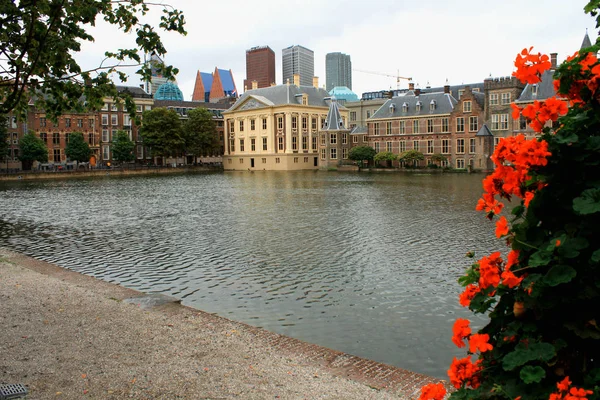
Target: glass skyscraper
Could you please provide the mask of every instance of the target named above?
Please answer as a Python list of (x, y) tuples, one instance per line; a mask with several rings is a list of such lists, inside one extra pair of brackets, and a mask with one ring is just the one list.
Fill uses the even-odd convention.
[(326, 90), (330, 91), (335, 87), (346, 87), (352, 90), (352, 68), (350, 55), (338, 52), (334, 52), (326, 54)]
[(300, 84), (304, 86), (312, 86), (314, 74), (314, 52), (300, 45), (295, 45), (282, 49), (283, 85), (288, 81), (293, 85), (293, 74), (300, 74)]

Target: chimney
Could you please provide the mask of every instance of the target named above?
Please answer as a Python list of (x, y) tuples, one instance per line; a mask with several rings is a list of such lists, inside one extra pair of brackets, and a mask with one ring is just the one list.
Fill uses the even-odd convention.
[(314, 88), (318, 88), (318, 78), (319, 77), (315, 76), (313, 78), (313, 86)]
[(448, 80), (446, 80), (446, 82), (444, 86), (444, 93), (449, 94), (450, 92), (450, 86), (448, 82)]
[(415, 95), (415, 96), (419, 96), (421, 94), (421, 90), (419, 85), (418, 84), (414, 91)]
[(411, 90), (411, 91), (415, 89), (415, 87), (414, 82), (410, 81), (409, 82), (409, 90)]
[(557, 53), (550, 53), (551, 63), (551, 69), (556, 69), (557, 67)]
[(300, 86), (300, 75), (298, 74), (293, 74), (293, 84), (297, 86)]
[(252, 83), (252, 87), (253, 91), (254, 89), (258, 89), (258, 82), (257, 80), (253, 80)]

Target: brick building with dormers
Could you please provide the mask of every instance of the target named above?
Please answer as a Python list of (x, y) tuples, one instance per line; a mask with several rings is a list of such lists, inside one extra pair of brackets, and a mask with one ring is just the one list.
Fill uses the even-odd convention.
[(348, 160), (349, 151), (352, 146), (350, 135), (351, 129), (347, 128), (347, 121), (342, 115), (342, 110), (347, 112), (347, 110), (340, 106), (336, 99), (332, 98), (329, 102), (329, 110), (326, 118), (319, 132), (319, 152), (320, 156), (319, 165), (323, 168), (336, 167)]

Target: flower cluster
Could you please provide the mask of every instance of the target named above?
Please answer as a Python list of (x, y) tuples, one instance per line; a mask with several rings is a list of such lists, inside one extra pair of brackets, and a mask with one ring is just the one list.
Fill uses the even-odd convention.
[(471, 360), (471, 355), (461, 359), (454, 358), (448, 371), (448, 375), (451, 383), (454, 387), (458, 389), (464, 386), (469, 386), (475, 389), (479, 387), (480, 383), (480, 373), (482, 369), (481, 360), (477, 360), (473, 363)]
[(432, 383), (425, 386), (421, 389), (421, 394), (418, 400), (442, 400), (445, 396), (447, 391), (443, 383)]
[(543, 73), (551, 67), (551, 62), (549, 57), (540, 53), (534, 55), (532, 52), (533, 46), (528, 49), (524, 49), (517, 56), (514, 63), (517, 68), (513, 75), (523, 82), (526, 82), (532, 84), (539, 82)]
[[(566, 68), (568, 79), (554, 79), (554, 87), (557, 92), (565, 97), (574, 105), (582, 105), (587, 101), (598, 101), (599, 94), (597, 93), (600, 86), (600, 65), (596, 56), (593, 52), (589, 52), (580, 54), (577, 51), (574, 55), (567, 58), (567, 63), (572, 62), (572, 64), (568, 64)], [(559, 72), (559, 78), (566, 77), (565, 72)]]
[(537, 132), (541, 132), (548, 121), (557, 121), (559, 117), (566, 114), (568, 110), (568, 107), (566, 102), (555, 97), (551, 97), (541, 102), (537, 100), (523, 108), (521, 108), (514, 103), (511, 106), (513, 110), (513, 118), (518, 120), (520, 115), (523, 115), (527, 120), (532, 129)]
[(557, 383), (558, 392), (552, 393), (549, 398), (549, 400), (587, 400), (587, 395), (593, 394), (593, 391), (581, 388), (573, 387), (569, 388), (572, 382), (570, 380), (568, 376), (561, 381)]

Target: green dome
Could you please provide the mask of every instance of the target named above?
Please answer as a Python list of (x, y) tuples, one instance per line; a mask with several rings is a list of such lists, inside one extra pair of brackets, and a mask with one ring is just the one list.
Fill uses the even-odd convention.
[(159, 87), (154, 97), (157, 100), (172, 100), (183, 101), (184, 99), (183, 94), (176, 84), (171, 82), (167, 82)]
[(342, 99), (342, 103), (346, 102), (350, 102), (357, 101), (359, 100), (358, 96), (348, 88), (344, 86), (336, 86), (328, 93), (332, 96), (335, 97), (338, 101)]

